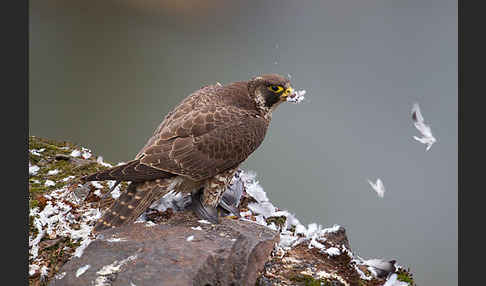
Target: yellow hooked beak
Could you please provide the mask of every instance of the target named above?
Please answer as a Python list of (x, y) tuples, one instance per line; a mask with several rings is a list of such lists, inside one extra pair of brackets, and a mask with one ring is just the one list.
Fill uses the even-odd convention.
[(287, 97), (291, 95), (292, 93), (293, 95), (294, 89), (291, 87), (289, 87), (281, 94), (280, 99), (280, 100), (285, 101), (287, 100)]

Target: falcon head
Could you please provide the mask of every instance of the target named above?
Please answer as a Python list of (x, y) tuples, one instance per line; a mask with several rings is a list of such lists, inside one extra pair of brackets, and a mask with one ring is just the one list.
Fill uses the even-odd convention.
[(248, 82), (248, 88), (250, 95), (256, 102), (258, 107), (266, 112), (270, 112), (274, 110), (280, 103), (288, 101), (296, 95), (293, 88), (291, 87), (289, 79), (277, 74), (263, 74), (265, 75), (258, 76), (252, 79)]

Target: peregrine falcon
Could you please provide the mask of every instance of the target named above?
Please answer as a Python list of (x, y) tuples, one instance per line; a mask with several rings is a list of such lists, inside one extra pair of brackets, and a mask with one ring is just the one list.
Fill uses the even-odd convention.
[[(260, 145), (263, 141), (274, 110), (281, 102), (298, 102), (301, 95), (292, 88), (288, 79), (276, 74), (265, 74), (246, 81), (236, 82), (225, 85), (218, 84), (206, 86), (196, 91), (186, 98), (174, 109), (170, 111), (143, 148), (139, 152), (133, 160), (121, 165), (83, 177), (82, 182), (106, 180), (127, 181), (131, 182), (128, 188), (109, 208), (93, 228), (95, 232), (134, 221), (155, 201), (171, 190), (193, 194), (203, 189), (199, 202), (208, 210), (216, 210), (223, 194), (240, 164), (248, 158)], [(218, 212), (196, 212), (197, 216), (219, 223)], [(217, 215), (204, 217), (204, 213)]]

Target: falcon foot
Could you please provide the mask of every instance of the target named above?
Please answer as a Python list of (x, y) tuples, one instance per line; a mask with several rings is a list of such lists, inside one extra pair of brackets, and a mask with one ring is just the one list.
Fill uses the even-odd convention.
[(204, 206), (202, 203), (202, 195), (203, 189), (201, 189), (195, 193), (191, 194), (192, 201), (190, 206), (189, 207), (196, 215), (198, 218), (203, 219), (215, 224), (219, 224), (220, 222), (219, 216), (220, 212), (219, 208), (218, 207), (216, 208), (208, 206)]

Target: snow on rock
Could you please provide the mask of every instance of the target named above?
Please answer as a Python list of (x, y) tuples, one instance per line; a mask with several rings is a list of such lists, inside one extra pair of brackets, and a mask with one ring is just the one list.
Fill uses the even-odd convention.
[(188, 237), (187, 236), (186, 241), (188, 241), (189, 242), (193, 240), (194, 239), (194, 235), (192, 235)]

